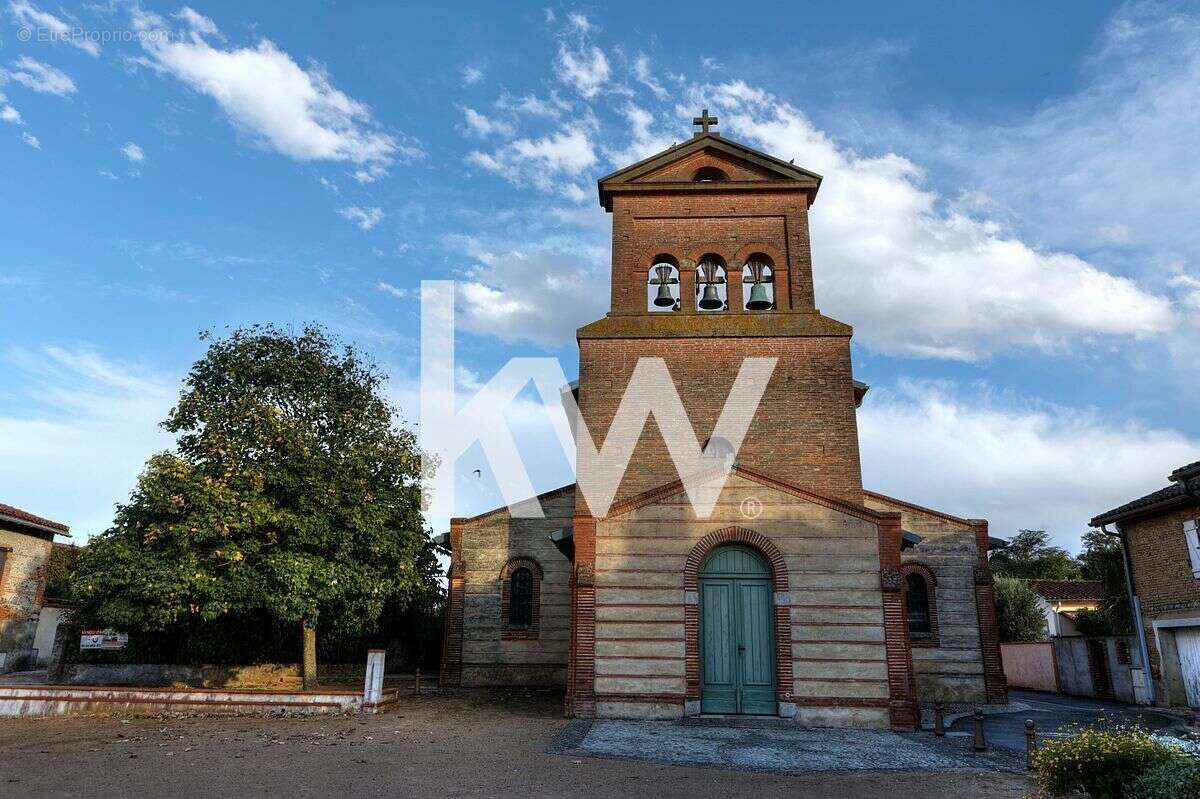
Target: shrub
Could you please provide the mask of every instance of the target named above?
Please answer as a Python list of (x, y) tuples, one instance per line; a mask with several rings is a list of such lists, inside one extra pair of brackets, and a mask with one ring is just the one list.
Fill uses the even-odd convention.
[(1194, 799), (1200, 796), (1200, 758), (1191, 755), (1177, 754), (1172, 759), (1151, 768), (1134, 781), (1128, 795), (1140, 799)]
[(1027, 582), (1019, 579), (1001, 576), (996, 576), (994, 583), (994, 591), (996, 614), (1001, 642), (1016, 642), (1037, 641), (1045, 639), (1046, 627), (1045, 617), (1039, 607), (1037, 595)]
[[(1063, 796), (1075, 791), (1084, 791), (1093, 799), (1121, 799), (1142, 794), (1129, 792), (1132, 785), (1149, 770), (1182, 757), (1175, 748), (1156, 740), (1141, 729), (1090, 727), (1070, 737), (1047, 741), (1034, 757), (1040, 787), (1053, 796)], [(1179, 798), (1187, 794), (1171, 794)]]
[(1073, 612), (1073, 621), (1077, 630), (1081, 635), (1091, 637), (1100, 637), (1109, 636), (1115, 633), (1114, 627), (1107, 613), (1100, 609), (1083, 608)]

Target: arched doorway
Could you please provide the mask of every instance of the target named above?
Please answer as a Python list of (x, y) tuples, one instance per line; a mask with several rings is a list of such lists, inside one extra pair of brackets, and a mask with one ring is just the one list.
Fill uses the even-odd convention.
[(775, 715), (777, 711), (775, 684), (775, 652), (773, 624), (773, 583), (771, 570), (764, 558), (750, 547), (736, 544), (715, 548), (704, 560), (699, 579), (701, 696), (701, 713)]

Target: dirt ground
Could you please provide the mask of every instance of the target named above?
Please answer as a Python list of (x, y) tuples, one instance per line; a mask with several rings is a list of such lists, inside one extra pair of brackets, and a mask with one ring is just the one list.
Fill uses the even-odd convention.
[(380, 715), (273, 718), (172, 717), (118, 719), (109, 717), (0, 719), (0, 796), (42, 797), (59, 796), (319, 796), (340, 799), (362, 796), (436, 797), (498, 796), (547, 797), (570, 796), (605, 797), (834, 797), (950, 799), (1027, 796), (1031, 789), (1024, 775), (986, 772), (826, 773), (799, 777), (546, 753), (566, 725), (557, 695), (516, 693), (411, 697)]

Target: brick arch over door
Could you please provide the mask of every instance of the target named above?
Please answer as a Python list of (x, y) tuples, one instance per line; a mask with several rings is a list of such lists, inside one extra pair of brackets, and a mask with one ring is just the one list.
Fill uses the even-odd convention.
[(685, 605), (685, 657), (686, 701), (698, 703), (701, 696), (701, 686), (699, 640), (699, 573), (705, 559), (714, 549), (727, 544), (741, 544), (752, 548), (764, 557), (772, 572), (774, 592), (774, 618), (776, 689), (777, 703), (792, 703), (793, 682), (792, 641), (787, 569), (783, 554), (770, 539), (755, 531), (736, 526), (731, 526), (709, 533), (694, 546), (687, 558), (684, 577)]

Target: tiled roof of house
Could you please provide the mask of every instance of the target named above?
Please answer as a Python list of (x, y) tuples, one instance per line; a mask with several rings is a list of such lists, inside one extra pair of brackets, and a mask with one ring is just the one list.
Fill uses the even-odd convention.
[(1165, 510), (1187, 502), (1189, 493), (1200, 496), (1200, 460), (1174, 470), (1168, 478), (1173, 481), (1170, 485), (1155, 491), (1094, 517), (1090, 522), (1093, 527), (1125, 520), (1146, 514), (1160, 506)]
[(69, 533), (69, 527), (64, 524), (39, 516), (0, 502), (0, 517), (13, 521), (26, 524), (64, 534)]
[(1034, 589), (1040, 596), (1049, 601), (1061, 601), (1076, 602), (1099, 601), (1101, 597), (1101, 585), (1100, 581), (1080, 580), (1035, 580), (1030, 582)]

